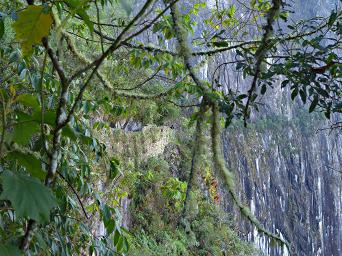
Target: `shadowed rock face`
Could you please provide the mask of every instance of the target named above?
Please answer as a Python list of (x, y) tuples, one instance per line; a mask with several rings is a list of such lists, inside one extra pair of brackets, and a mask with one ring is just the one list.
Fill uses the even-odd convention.
[[(291, 119), (287, 121), (281, 121), (280, 117), (272, 116), (253, 124), (246, 130), (240, 127), (229, 129), (223, 135), (224, 151), (228, 167), (236, 174), (236, 184), (241, 196), (261, 222), (269, 229), (275, 232), (280, 232), (286, 239), (290, 241), (298, 255), (341, 255), (342, 251), (341, 237), (342, 211), (342, 175), (341, 171), (342, 163), (342, 137), (338, 134), (315, 133), (317, 117), (305, 117), (312, 121)], [(280, 248), (270, 246), (269, 241), (255, 232), (249, 224), (240, 219), (238, 226), (248, 235), (247, 239), (254, 241), (263, 251), (270, 255), (283, 255)], [(223, 206), (231, 212), (232, 208), (228, 194), (224, 198)]]

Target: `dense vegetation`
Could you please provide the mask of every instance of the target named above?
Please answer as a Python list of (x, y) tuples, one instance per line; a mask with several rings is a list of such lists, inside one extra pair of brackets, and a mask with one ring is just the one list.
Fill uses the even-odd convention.
[[(242, 241), (233, 217), (220, 208), (219, 184), (223, 184), (241, 214), (261, 232), (278, 243), (291, 249), (291, 242), (265, 229), (241, 201), (235, 188), (233, 173), (227, 169), (221, 152), (220, 129), (224, 126), (235, 130), (248, 125), (248, 121), (255, 111), (262, 110), (264, 96), (278, 85), (307, 112), (322, 112), (333, 128), (341, 128), (341, 123), (336, 115), (342, 112), (341, 85), (340, 41), (342, 32), (341, 10), (333, 10), (329, 16), (291, 22), (291, 6), (280, 0), (237, 1), (233, 4), (223, 4), (218, 0), (214, 6), (203, 1), (151, 0), (142, 1), (108, 0), (2, 0), (0, 4), (0, 130), (0, 255), (254, 255), (258, 253), (254, 247)], [(200, 75), (202, 69), (209, 66), (213, 72), (210, 78), (203, 80)], [(247, 87), (235, 80), (233, 85), (226, 82), (227, 69), (229, 76), (241, 78)], [(261, 119), (253, 125), (264, 127), (271, 124)], [(283, 120), (278, 120), (270, 125), (279, 126)], [(216, 64), (215, 59), (223, 60)]]

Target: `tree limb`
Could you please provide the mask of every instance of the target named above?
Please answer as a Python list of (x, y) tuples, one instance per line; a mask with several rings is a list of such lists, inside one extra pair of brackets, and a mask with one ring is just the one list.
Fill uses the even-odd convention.
[(257, 80), (261, 71), (261, 65), (264, 58), (270, 46), (271, 41), (270, 38), (273, 32), (273, 24), (276, 18), (276, 16), (279, 11), (281, 6), (282, 0), (272, 0), (273, 5), (272, 6), (268, 13), (266, 26), (265, 24), (264, 28), (264, 32), (265, 31), (260, 45), (257, 50), (255, 54), (256, 63), (255, 66), (255, 72), (254, 74), (252, 83), (248, 92), (247, 102), (244, 111), (244, 125), (247, 126), (247, 122), (249, 106), (252, 100), (253, 94), (256, 88), (257, 82)]
[(186, 218), (187, 210), (187, 205), (190, 199), (190, 194), (192, 187), (194, 183), (194, 177), (199, 166), (199, 158), (202, 153), (203, 146), (205, 143), (203, 138), (204, 136), (204, 127), (205, 123), (204, 120), (205, 114), (208, 108), (207, 107), (207, 103), (206, 101), (202, 101), (200, 108), (197, 114), (197, 117), (196, 121), (197, 121), (195, 134), (194, 139), (194, 143), (192, 152), (192, 156), (190, 172), (187, 184), (186, 195), (183, 207), (183, 213), (182, 211), (183, 218)]

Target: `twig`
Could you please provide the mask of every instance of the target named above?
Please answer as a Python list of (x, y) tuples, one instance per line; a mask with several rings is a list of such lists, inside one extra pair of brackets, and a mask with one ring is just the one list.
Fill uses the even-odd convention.
[(141, 87), (150, 81), (155, 78), (161, 69), (160, 66), (152, 75), (140, 83), (130, 88), (119, 88), (117, 87), (113, 89), (117, 89), (125, 91), (128, 91), (137, 89)]
[(79, 203), (85, 216), (88, 219), (89, 218), (82, 202), (79, 195), (78, 194), (76, 190), (68, 180), (69, 179), (66, 179), (58, 170), (57, 173), (68, 185), (76, 196)]
[(40, 90), (41, 108), (41, 132), (42, 140), (44, 145), (43, 146), (46, 152), (47, 154), (48, 152), (48, 150), (46, 146), (44, 124), (45, 105), (44, 103), (43, 82), (43, 80), (44, 72), (46, 64), (47, 58), (47, 52), (45, 52), (44, 57), (42, 68), (40, 76), (39, 87), (40, 85)]
[(69, 82), (70, 82), (92, 67), (94, 67), (94, 68), (90, 76), (84, 86), (83, 85), (84, 89), (81, 89), (79, 95), (82, 96), (85, 89), (87, 87), (90, 80), (93, 76), (94, 74), (102, 63), (108, 56), (118, 48), (120, 47), (120, 44), (123, 39), (123, 38), (126, 33), (134, 24), (145, 12), (150, 5), (154, 0), (147, 0), (141, 9), (138, 13), (128, 24), (121, 32), (110, 47), (98, 58), (94, 61), (85, 67), (78, 70), (73, 74), (69, 80)]

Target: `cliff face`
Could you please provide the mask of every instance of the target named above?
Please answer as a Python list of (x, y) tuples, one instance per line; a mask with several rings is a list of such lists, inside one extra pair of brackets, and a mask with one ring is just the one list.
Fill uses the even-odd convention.
[[(298, 255), (342, 255), (342, 245), (341, 241), (342, 231), (341, 227), (342, 221), (342, 173), (342, 137), (336, 133), (329, 134), (322, 132), (315, 133), (315, 129), (319, 123), (317, 116), (310, 117), (306, 114), (302, 114), (299, 118), (285, 119), (280, 116), (269, 116), (253, 124), (246, 130), (240, 127), (236, 129), (232, 128), (224, 132), (223, 137), (224, 151), (228, 166), (236, 174), (236, 180), (241, 196), (250, 207), (252, 211), (267, 228), (277, 233), (281, 233), (292, 245)], [(248, 234), (247, 239), (254, 241), (267, 255), (281, 255), (280, 248), (272, 247), (267, 239), (261, 236), (241, 219), (238, 226)], [(228, 210), (232, 210), (230, 200), (226, 199), (223, 205)]]
[[(252, 211), (265, 226), (274, 232), (282, 234), (293, 245), (296, 255), (323, 255), (327, 256), (342, 255), (342, 138), (339, 130), (331, 133), (316, 130), (325, 126), (324, 119), (318, 114), (310, 115), (298, 104), (292, 104), (280, 89), (280, 85), (263, 100), (268, 104), (256, 117), (248, 129), (237, 126), (224, 132), (223, 139), (224, 151), (228, 167), (236, 174), (236, 180), (241, 196), (250, 207)], [(303, 0), (294, 2), (294, 8), (299, 11), (295, 18), (309, 18), (315, 15), (327, 15), (337, 2), (333, 1), (313, 1)], [(252, 241), (268, 255), (283, 255), (287, 253), (276, 247), (272, 247), (267, 239), (259, 234), (243, 220), (240, 220), (238, 226), (248, 234), (247, 239)], [(224, 203), (226, 210), (232, 210), (230, 200), (226, 199)]]

